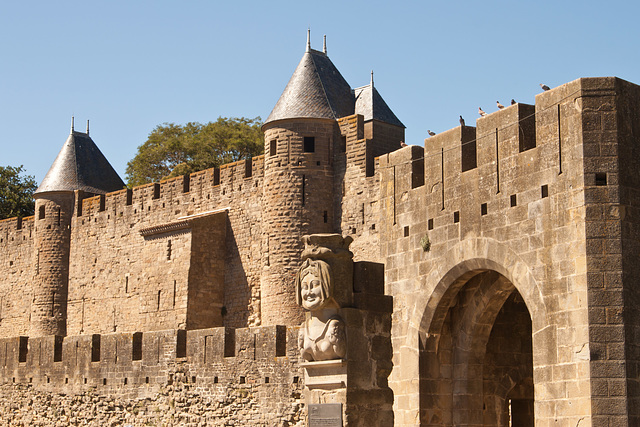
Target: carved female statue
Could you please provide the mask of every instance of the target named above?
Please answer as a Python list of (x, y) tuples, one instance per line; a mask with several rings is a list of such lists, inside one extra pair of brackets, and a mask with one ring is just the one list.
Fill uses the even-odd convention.
[(344, 322), (338, 314), (339, 306), (333, 298), (333, 279), (329, 265), (325, 261), (306, 259), (301, 267), (296, 277), (296, 296), (298, 304), (309, 311), (305, 321), (301, 326), (298, 341), (303, 359), (310, 361), (328, 360), (344, 358), (346, 352), (346, 342)]

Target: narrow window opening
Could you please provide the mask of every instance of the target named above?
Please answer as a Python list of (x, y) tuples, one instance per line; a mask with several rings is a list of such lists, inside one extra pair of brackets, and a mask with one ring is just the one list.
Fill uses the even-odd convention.
[(103, 378), (103, 385), (107, 385), (107, 379), (105, 378)]
[(243, 376), (240, 376), (239, 383), (241, 384), (245, 384), (246, 380), (247, 379)]
[(87, 384), (87, 380), (86, 376), (83, 380), (83, 383), (86, 384)]
[(510, 196), (510, 206), (513, 207), (517, 206), (517, 198), (516, 194), (514, 194)]
[(99, 211), (101, 212), (105, 211), (106, 207), (106, 199), (105, 195), (100, 195), (99, 198)]
[(541, 188), (541, 197), (544, 198), (548, 197), (548, 185), (543, 185)]
[(145, 383), (148, 384), (149, 384), (149, 377), (145, 377)]
[(216, 384), (218, 383), (218, 377), (216, 377), (218, 376), (214, 377), (214, 382), (213, 380), (214, 384)]
[(172, 305), (174, 309), (176, 305), (176, 290), (177, 284), (176, 280), (174, 280), (173, 285), (173, 292)]
[(186, 330), (182, 329), (177, 329), (176, 350), (176, 358), (182, 358), (186, 357), (187, 349), (187, 335)]
[(155, 199), (159, 199), (160, 197), (160, 184), (158, 183), (153, 183), (153, 194), (152, 198)]
[(190, 175), (188, 174), (183, 176), (183, 190), (182, 188), (183, 193), (188, 193), (190, 190)]
[(161, 310), (160, 309), (161, 295), (161, 291), (160, 289), (157, 293), (157, 311)]
[(404, 229), (404, 237), (408, 237), (409, 235), (409, 226), (405, 226)]
[(327, 223), (328, 221), (328, 211), (324, 211), (323, 214), (323, 219), (324, 223)]
[(39, 212), (38, 219), (41, 220), (45, 218), (45, 206), (40, 206), (39, 208)]
[(132, 194), (133, 194), (131, 189), (127, 189), (126, 192), (126, 205), (132, 205)]
[(137, 360), (142, 360), (142, 343), (143, 333), (141, 332), (137, 332), (133, 334), (132, 353), (132, 360), (136, 361)]
[(483, 203), (482, 205), (481, 203), (481, 214), (482, 216), (487, 215), (487, 203)]
[(128, 293), (129, 291), (128, 284), (129, 286), (129, 276), (125, 276), (125, 293)]
[(294, 376), (293, 379), (293, 383), (296, 384), (298, 383), (299, 379), (299, 377), (298, 376)]
[(270, 141), (270, 151), (269, 149), (270, 156), (275, 156), (277, 152), (277, 139), (276, 141), (275, 139)]
[(65, 378), (65, 384), (68, 384), (69, 380), (69, 378)]
[(339, 142), (339, 151), (344, 153), (345, 152), (346, 152), (347, 139), (346, 136), (341, 136)]
[(454, 223), (459, 223), (460, 217), (459, 211), (455, 211), (457, 212), (454, 212)]
[(311, 153), (315, 152), (315, 137), (304, 137), (304, 152), (307, 153)]
[(19, 362), (26, 362), (27, 360), (28, 346), (28, 337), (23, 337), (22, 335), (19, 339)]
[(305, 204), (306, 194), (305, 196), (306, 184), (306, 177), (303, 173), (302, 178), (302, 183), (301, 196), (302, 198), (301, 203), (303, 207)]
[(266, 384), (268, 384), (270, 382), (270, 378), (269, 377), (265, 377), (264, 382)]
[(607, 174), (605, 173), (596, 173), (595, 176), (595, 185), (598, 186), (606, 186), (607, 184)]
[(91, 360), (92, 362), (96, 362), (100, 361), (100, 355), (101, 335), (99, 334), (94, 334), (92, 335), (91, 356)]
[(128, 384), (128, 378), (125, 377), (123, 382), (125, 386), (126, 385)]
[(192, 376), (191, 378), (191, 382), (194, 383), (196, 383), (196, 376)]
[(354, 234), (354, 236), (357, 232), (357, 230), (354, 226), (351, 230), (351, 234)]
[(171, 240), (169, 239), (167, 243), (167, 260), (169, 260), (171, 259), (171, 255), (172, 249)]
[(432, 230), (434, 226), (434, 222), (433, 219), (429, 219), (428, 222), (428, 230)]
[(220, 170), (219, 168), (215, 168), (214, 170), (213, 179), (213, 185), (216, 186), (220, 184)]
[(376, 228), (376, 227), (375, 223), (371, 225), (371, 230), (375, 230)]

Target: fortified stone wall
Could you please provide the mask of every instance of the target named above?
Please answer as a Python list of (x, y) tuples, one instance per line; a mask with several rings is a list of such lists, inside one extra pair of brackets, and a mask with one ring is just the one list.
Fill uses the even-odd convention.
[(356, 260), (379, 261), (378, 238), (378, 231), (375, 224), (379, 222), (378, 196), (379, 192), (379, 176), (376, 172), (377, 164), (372, 152), (373, 141), (364, 138), (366, 126), (361, 115), (354, 115), (339, 119), (338, 123), (340, 127), (341, 141), (335, 152), (334, 168), (335, 172), (334, 190), (335, 228), (343, 235), (350, 235), (355, 239), (350, 248)]
[[(192, 328), (187, 319), (187, 309), (207, 317), (207, 307), (199, 307), (187, 297), (202, 298), (205, 291), (199, 283), (203, 281), (211, 283), (213, 279), (204, 275), (217, 271), (221, 285), (214, 298), (210, 295), (204, 300), (218, 309), (213, 318), (218, 320), (218, 325), (241, 326), (257, 322), (259, 287), (261, 240), (252, 236), (261, 236), (261, 187), (263, 175), (263, 157), (242, 161), (182, 177), (82, 200), (82, 210), (74, 219), (72, 226), (72, 250), (70, 272), (69, 334), (165, 329), (181, 326)], [(227, 219), (207, 227), (199, 226), (180, 227), (180, 222), (190, 218), (195, 224), (205, 221), (197, 216), (225, 209)], [(204, 268), (202, 255), (213, 257)], [(237, 240), (253, 243), (238, 247)]]
[[(411, 146), (381, 158), (381, 206), (384, 219), (380, 246), (386, 265), (387, 292), (394, 296), (393, 343), (395, 368), (389, 380), (395, 394), (396, 425), (412, 425), (418, 416), (423, 423), (440, 422), (466, 423), (488, 414), (477, 391), (484, 381), (468, 368), (482, 362), (490, 331), (479, 325), (494, 322), (505, 298), (515, 290), (523, 298), (532, 323), (536, 411), (536, 422), (575, 423), (592, 413), (590, 384), (588, 295), (587, 290), (587, 253), (585, 243), (585, 165), (582, 142), (583, 118), (582, 100), (588, 97), (595, 105), (608, 105), (598, 92), (605, 80), (580, 79), (537, 96), (535, 108), (521, 103), (478, 119), (476, 128), (455, 128), (425, 140), (424, 185), (416, 186), (417, 162), (422, 156)], [(500, 274), (490, 285), (475, 283), (469, 278), (489, 269)], [(446, 331), (446, 319), (458, 309), (462, 320), (454, 331)], [(475, 293), (478, 302), (463, 306), (462, 291)], [(449, 353), (443, 353), (445, 336), (454, 336)], [(466, 411), (444, 410), (447, 400)], [(466, 345), (460, 337), (468, 337)]]
[[(63, 417), (66, 422), (85, 420), (97, 425), (106, 425), (106, 421), (134, 424), (150, 423), (157, 425), (168, 422), (189, 425), (206, 422), (215, 426), (223, 421), (228, 425), (285, 426), (301, 423), (303, 402), (301, 395), (305, 380), (298, 366), (297, 328), (289, 330), (281, 326), (253, 328), (217, 328), (192, 331), (176, 330), (138, 333), (31, 338), (21, 337), (0, 339), (0, 380), (5, 396), (11, 396), (11, 401), (0, 399), (4, 422), (49, 422), (53, 425)], [(55, 414), (41, 408), (53, 398)], [(26, 411), (13, 411), (10, 406), (17, 404)]]
[(12, 218), (0, 221), (0, 279), (0, 329), (0, 336), (8, 336), (27, 335), (30, 327), (29, 321), (30, 307), (33, 296), (33, 290), (31, 286), (31, 282), (36, 265), (37, 259), (34, 252), (34, 217)]

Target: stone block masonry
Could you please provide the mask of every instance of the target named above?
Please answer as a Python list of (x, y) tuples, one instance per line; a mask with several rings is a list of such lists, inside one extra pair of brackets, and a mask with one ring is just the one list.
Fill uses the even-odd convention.
[(51, 425), (63, 419), (66, 424), (112, 425), (109, 423), (141, 425), (170, 423), (184, 425), (222, 425), (281, 426), (302, 425), (304, 419), (301, 393), (304, 386), (303, 377), (298, 367), (297, 330), (289, 330), (282, 326), (233, 329), (227, 328), (202, 329), (195, 331), (176, 330), (126, 334), (86, 335), (70, 337), (12, 338), (0, 340), (0, 387), (3, 391), (0, 406), (2, 422), (12, 425), (21, 423)]

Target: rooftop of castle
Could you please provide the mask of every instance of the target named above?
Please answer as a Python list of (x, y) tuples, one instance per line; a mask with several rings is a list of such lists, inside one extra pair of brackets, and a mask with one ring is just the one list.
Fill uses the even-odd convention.
[(376, 119), (398, 126), (405, 127), (391, 110), (374, 87), (372, 81), (370, 85), (353, 90), (343, 77), (327, 55), (326, 40), (322, 51), (311, 49), (308, 32), (306, 51), (272, 111), (265, 121), (265, 124), (279, 120), (298, 118), (336, 119), (354, 114), (362, 114), (366, 120)]
[(34, 194), (49, 192), (82, 190), (90, 193), (101, 194), (121, 189), (126, 186), (89, 135), (88, 124), (86, 133), (74, 131), (73, 122), (70, 134), (49, 170)]

